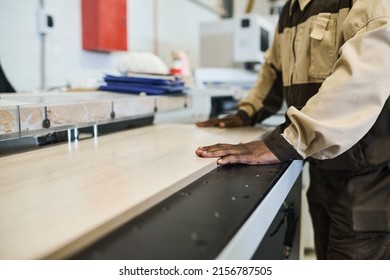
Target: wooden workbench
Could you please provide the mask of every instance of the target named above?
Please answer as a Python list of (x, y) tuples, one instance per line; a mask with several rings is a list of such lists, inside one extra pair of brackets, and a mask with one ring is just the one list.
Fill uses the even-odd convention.
[(194, 125), (173, 125), (164, 124), (149, 126), (84, 140), (58, 145), (0, 158), (0, 259), (54, 259), (65, 258), (126, 222), (216, 167), (216, 159), (206, 159), (197, 157), (194, 152), (198, 146), (224, 142), (235, 143), (253, 140), (267, 132), (261, 128), (220, 129), (214, 128), (198, 128)]

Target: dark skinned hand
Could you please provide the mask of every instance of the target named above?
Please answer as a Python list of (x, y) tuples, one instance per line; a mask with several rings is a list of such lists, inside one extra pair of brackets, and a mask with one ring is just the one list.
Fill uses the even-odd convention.
[(201, 122), (197, 122), (196, 125), (199, 127), (209, 127), (216, 126), (221, 128), (234, 127), (240, 127), (244, 126), (244, 124), (241, 118), (236, 115), (231, 115), (221, 118), (213, 118), (209, 120)]
[(219, 158), (216, 163), (219, 165), (234, 164), (236, 163), (252, 165), (271, 164), (280, 163), (279, 159), (270, 151), (263, 141), (254, 141), (252, 142), (236, 144), (217, 144), (203, 147), (199, 147), (195, 152), (199, 157), (210, 158)]

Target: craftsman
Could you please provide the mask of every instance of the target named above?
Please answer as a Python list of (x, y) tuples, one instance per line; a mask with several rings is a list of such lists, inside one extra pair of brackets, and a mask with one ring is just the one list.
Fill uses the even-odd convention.
[(307, 196), (314, 229), (316, 254), (318, 259), (390, 259), (390, 104), (389, 100), (390, 84), (390, 0), (289, 0), (282, 10), (272, 46), (265, 55), (266, 62), (262, 67), (257, 81), (247, 97), (240, 102), (237, 113), (228, 117), (197, 123), (199, 127), (213, 126), (228, 127), (253, 125), (279, 111), (284, 97), (288, 106), (285, 123), (277, 127), (265, 140), (236, 145), (220, 144), (197, 148), (196, 154), (201, 157), (216, 157), (219, 165), (238, 163), (247, 164), (268, 164), (300, 159), (306, 159), (310, 164), (310, 185)]

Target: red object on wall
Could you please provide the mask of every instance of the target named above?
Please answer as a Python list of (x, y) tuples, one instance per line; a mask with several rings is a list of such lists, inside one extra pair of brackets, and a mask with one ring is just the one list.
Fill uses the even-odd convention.
[(112, 51), (123, 51), (127, 50), (127, 0), (82, 0), (82, 35), (83, 49), (87, 50), (107, 52)]

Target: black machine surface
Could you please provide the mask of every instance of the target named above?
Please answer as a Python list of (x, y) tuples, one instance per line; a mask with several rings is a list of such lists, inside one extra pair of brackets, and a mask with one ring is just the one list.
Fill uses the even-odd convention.
[[(102, 259), (106, 260), (133, 259), (215, 259), (265, 197), (289, 166), (290, 162), (276, 165), (254, 166), (237, 165), (218, 167), (160, 203), (72, 257), (72, 259)], [(300, 185), (296, 183), (288, 197), (253, 257), (257, 259), (284, 259), (284, 253), (286, 238), (291, 249), (290, 258), (297, 258), (299, 243), (297, 236), (299, 229)], [(286, 218), (288, 206), (293, 215), (291, 221), (296, 221), (294, 225), (288, 225)], [(293, 232), (287, 236), (285, 232)]]

